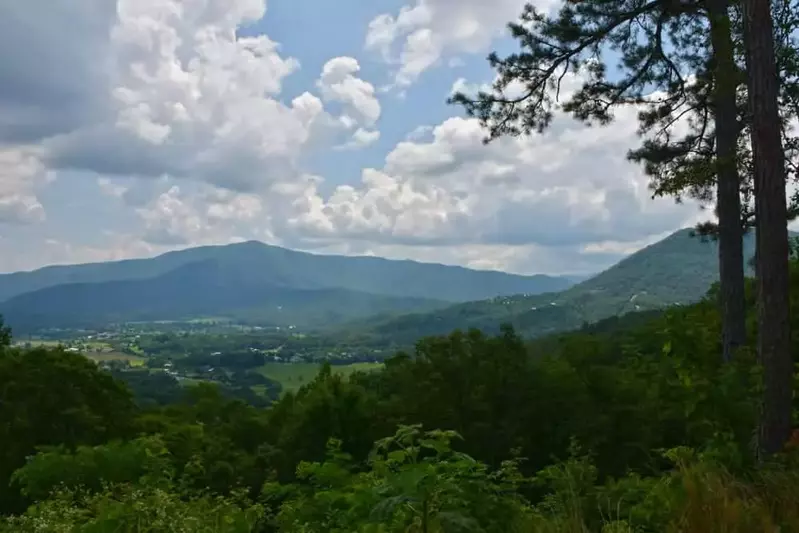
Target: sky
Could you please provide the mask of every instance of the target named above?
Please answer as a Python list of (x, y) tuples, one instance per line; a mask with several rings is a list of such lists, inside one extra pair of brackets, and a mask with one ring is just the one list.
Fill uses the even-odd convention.
[[(145, 0), (31, 0), (0, 3), (0, 272), (34, 269), (49, 264), (77, 263), (151, 256), (173, 249), (250, 240), (321, 253), (374, 255), (520, 273), (581, 274), (599, 271), (638, 249), (709, 215), (693, 204), (678, 205), (670, 199), (652, 200), (643, 171), (624, 157), (638, 142), (635, 109), (620, 110), (611, 126), (589, 128), (560, 115), (545, 134), (481, 143), (486, 133), (458, 107), (445, 103), (452, 90), (473, 91), (494, 79), (485, 57), (492, 50), (514, 50), (505, 27), (521, 13), (525, 0)], [(556, 0), (535, 0), (542, 9), (553, 8)]]

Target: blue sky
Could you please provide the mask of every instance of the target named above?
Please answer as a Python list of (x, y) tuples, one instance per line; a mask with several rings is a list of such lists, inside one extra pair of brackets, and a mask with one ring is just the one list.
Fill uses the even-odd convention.
[[(392, 83), (391, 72), (376, 54), (364, 53), (364, 45), (367, 35), (369, 22), (382, 13), (399, 11), (406, 4), (401, 1), (366, 2), (355, 0), (325, 3), (318, 0), (271, 0), (265, 19), (242, 30), (243, 35), (265, 33), (281, 44), (283, 50), (298, 58), (303, 66), (302, 70), (287, 79), (284, 92), (289, 98), (300, 94), (313, 84), (319, 72), (331, 56), (358, 57), (361, 68), (360, 76), (378, 86)], [(420, 82), (408, 88), (401, 97), (397, 92), (385, 95), (380, 125), (381, 136), (378, 141), (360, 152), (357, 158), (346, 152), (324, 151), (309, 158), (309, 165), (316, 173), (323, 173), (328, 169), (336, 169), (335, 174), (328, 174), (329, 185), (346, 182), (359, 175), (363, 165), (379, 166), (387, 153), (419, 125), (436, 125), (459, 111), (445, 103), (454, 82), (459, 77), (475, 80), (490, 80), (491, 71), (485, 59), (486, 54), (463, 54), (458, 57), (464, 65), (428, 70)], [(509, 45), (511, 40), (499, 38), (499, 42), (506, 41)]]
[(46, 265), (154, 255), (172, 249), (250, 239), (321, 253), (368, 254), (528, 273), (585, 273), (600, 270), (627, 254), (701, 218), (695, 205), (676, 206), (669, 200), (651, 201), (641, 170), (625, 161), (626, 150), (637, 143), (635, 110), (622, 111), (611, 127), (591, 130), (560, 116), (546, 135), (482, 145), (483, 130), (445, 100), (456, 83), (471, 90), (493, 79), (485, 58), (491, 49), (514, 50), (503, 29), (525, 4), (518, 0), (382, 0), (378, 2), (299, 0), (54, 0), (46, 11), (36, 2), (2, 3), (0, 13), (0, 271), (31, 269)]

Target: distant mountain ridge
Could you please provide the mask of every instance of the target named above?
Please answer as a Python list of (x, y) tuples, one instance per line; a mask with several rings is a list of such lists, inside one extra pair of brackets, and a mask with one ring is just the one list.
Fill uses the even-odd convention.
[(76, 265), (50, 266), (29, 272), (0, 274), (0, 302), (23, 293), (67, 283), (91, 283), (153, 278), (190, 263), (211, 259), (238, 270), (249, 278), (267, 278), (275, 285), (299, 289), (337, 288), (391, 296), (428, 298), (456, 302), (487, 298), (502, 294), (537, 293), (562, 290), (574, 284), (573, 278), (543, 275), (525, 276), (500, 272), (405, 260), (392, 260), (378, 257), (311, 254), (269, 245), (255, 240), (227, 245), (205, 246), (170, 252), (151, 258)]
[[(338, 330), (345, 334), (369, 335), (401, 343), (411, 343), (421, 337), (472, 327), (493, 332), (503, 322), (512, 323), (522, 335), (538, 336), (577, 328), (584, 324), (635, 311), (655, 310), (670, 305), (688, 304), (701, 298), (718, 278), (717, 243), (691, 236), (692, 230), (682, 230), (627, 257), (609, 269), (575, 285), (568, 277), (526, 276), (407, 261), (394, 261), (381, 258), (316, 255), (284, 249), (252, 241), (233, 245), (203, 247), (169, 253), (149, 259), (46, 268), (31, 272), (0, 275), (0, 312), (13, 327), (66, 327), (113, 322), (223, 318), (252, 323), (300, 326)], [(747, 268), (754, 251), (754, 238), (750, 234), (744, 241)]]
[(311, 254), (249, 241), (225, 246), (206, 246), (168, 253), (152, 258), (80, 265), (46, 267), (35, 271), (0, 275), (0, 311), (11, 324), (56, 326), (142, 320), (184, 319), (211, 316), (257, 319), (270, 323), (334, 323), (378, 313), (391, 314), (434, 309), (452, 303), (518, 293), (535, 294), (565, 288), (573, 284), (572, 279), (545, 275), (527, 276), (410, 261), (397, 261), (374, 257), (355, 257)]
[[(401, 343), (410, 342), (422, 336), (443, 334), (456, 329), (478, 328), (487, 331), (496, 331), (502, 322), (512, 323), (521, 334), (534, 337), (578, 328), (582, 325), (629, 312), (660, 309), (670, 305), (688, 304), (701, 299), (718, 279), (718, 247), (715, 241), (692, 236), (692, 230), (685, 229), (640, 250), (599, 274), (560, 292), (529, 295), (502, 296), (480, 301), (457, 304), (427, 312), (414, 313), (396, 317), (376, 317), (351, 326), (360, 333), (389, 338)], [(749, 263), (754, 253), (754, 235), (750, 234), (743, 239), (747, 272), (751, 274)]]
[(202, 318), (219, 318), (277, 326), (326, 324), (383, 313), (398, 313), (432, 309), (445, 306), (447, 302), (429, 299), (392, 297), (339, 289), (293, 289), (263, 281), (249, 280), (232, 271), (226, 270), (212, 259), (187, 264), (155, 278), (89, 283), (64, 284), (18, 295), (0, 304), (0, 311), (8, 317), (10, 325), (27, 330), (42, 328), (92, 328), (112, 323), (187, 320)]

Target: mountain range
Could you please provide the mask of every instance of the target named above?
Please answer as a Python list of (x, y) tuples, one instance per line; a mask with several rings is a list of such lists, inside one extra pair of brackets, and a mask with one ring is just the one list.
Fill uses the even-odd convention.
[[(571, 329), (612, 316), (694, 302), (703, 296), (717, 279), (717, 243), (692, 236), (692, 230), (682, 230), (635, 253), (600, 274), (576, 283), (576, 278), (540, 275), (526, 276), (434, 264), (376, 258), (309, 254), (252, 241), (222, 246), (206, 246), (163, 254), (154, 258), (78, 265), (46, 267), (35, 271), (0, 275), (0, 312), (14, 329), (26, 331), (44, 328), (99, 327), (110, 323), (215, 318), (267, 325), (289, 325), (377, 337), (399, 343), (413, 343), (418, 337), (472, 327), (492, 331), (505, 321), (529, 337)], [(755, 247), (752, 235), (744, 239), (747, 268)]]
[(398, 261), (374, 257), (355, 257), (311, 254), (249, 241), (222, 246), (208, 246), (167, 253), (153, 258), (78, 265), (52, 266), (33, 271), (0, 275), (0, 312), (11, 326), (23, 330), (52, 327), (86, 327), (118, 322), (173, 320), (215, 317), (258, 322), (269, 325), (330, 325), (378, 314), (389, 315), (440, 308), (455, 303), (520, 293), (535, 294), (562, 290), (574, 284), (574, 278), (542, 275), (525, 276), (404, 260)]
[[(608, 269), (563, 291), (533, 295), (502, 296), (484, 300), (459, 304), (424, 312), (411, 313), (396, 317), (374, 317), (352, 326), (352, 332), (392, 340), (398, 343), (410, 343), (423, 336), (444, 334), (458, 328), (462, 329), (475, 328), (487, 331), (497, 331), (501, 323), (511, 323), (519, 333), (533, 337), (579, 328), (584, 324), (631, 312), (660, 309), (672, 305), (685, 305), (699, 300), (718, 279), (718, 244), (714, 241), (693, 236), (692, 229), (681, 230), (654, 244), (640, 250)], [(750, 264), (754, 251), (754, 236), (750, 234), (744, 238), (745, 265), (748, 275), (752, 273)]]

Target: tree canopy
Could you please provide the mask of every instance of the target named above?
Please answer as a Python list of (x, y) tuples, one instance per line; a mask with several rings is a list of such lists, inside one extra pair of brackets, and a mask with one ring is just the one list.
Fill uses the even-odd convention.
[[(0, 368), (4, 423), (4, 458), (2, 512), (17, 515), (0, 519), (0, 531), (160, 531), (256, 532), (305, 531), (453, 531), (460, 527), (478, 531), (566, 531), (564, 523), (580, 523), (586, 532), (628, 527), (620, 531), (720, 531), (733, 525), (749, 532), (753, 524), (772, 523), (790, 532), (798, 520), (794, 486), (799, 472), (793, 445), (766, 465), (757, 465), (750, 444), (757, 415), (759, 373), (752, 342), (735, 362), (724, 365), (720, 359), (720, 316), (710, 294), (707, 301), (658, 313), (615, 318), (575, 331), (527, 342), (506, 326), (495, 336), (473, 330), (419, 340), (413, 351), (388, 358), (382, 371), (352, 374), (347, 380), (327, 366), (295, 393), (289, 391), (267, 409), (227, 397), (214, 385), (189, 386), (183, 395), (164, 405), (135, 406), (127, 388), (80, 355), (56, 349), (6, 350)], [(691, 511), (698, 500), (717, 507), (721, 521), (708, 524), (705, 512)], [(751, 333), (756, 328), (753, 286), (748, 293)], [(799, 293), (793, 292), (791, 305), (799, 305)]]

